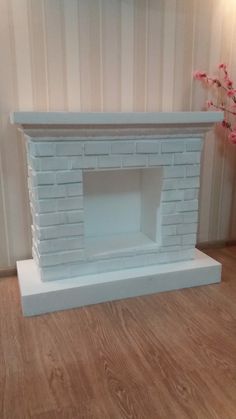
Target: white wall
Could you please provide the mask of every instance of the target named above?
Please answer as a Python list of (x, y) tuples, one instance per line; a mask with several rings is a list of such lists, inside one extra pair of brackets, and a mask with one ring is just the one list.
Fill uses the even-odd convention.
[[(192, 79), (192, 69), (214, 70), (220, 61), (228, 61), (236, 77), (236, 56), (234, 47), (236, 40), (236, 0), (39, 0), (0, 0), (0, 146), (0, 267), (15, 265), (15, 260), (30, 257), (30, 219), (27, 194), (24, 146), (21, 136), (9, 123), (8, 115), (11, 110), (40, 110), (125, 111), (200, 110), (206, 94)], [(233, 216), (236, 208), (235, 179), (235, 148), (211, 134), (206, 141), (203, 160), (199, 241), (204, 241), (231, 238), (236, 238), (236, 222)]]

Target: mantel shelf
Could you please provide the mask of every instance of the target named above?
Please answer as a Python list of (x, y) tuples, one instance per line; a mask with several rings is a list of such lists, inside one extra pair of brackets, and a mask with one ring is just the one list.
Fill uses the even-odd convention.
[(64, 126), (99, 125), (116, 125), (120, 126), (135, 125), (176, 125), (180, 124), (189, 125), (210, 125), (223, 120), (223, 112), (139, 112), (107, 112), (54, 112), (12, 112), (11, 117), (11, 122), (24, 127), (32, 126), (30, 127), (55, 126)]

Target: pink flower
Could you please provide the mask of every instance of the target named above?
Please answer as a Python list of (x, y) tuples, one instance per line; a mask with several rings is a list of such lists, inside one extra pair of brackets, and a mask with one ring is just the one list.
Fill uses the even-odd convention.
[(232, 131), (230, 132), (228, 137), (230, 141), (234, 144), (236, 144), (236, 131)]
[(221, 69), (226, 70), (227, 69), (227, 65), (224, 63), (220, 63), (222, 64), (219, 64), (218, 68)]
[(229, 88), (231, 88), (233, 84), (233, 81), (231, 79), (227, 78), (226, 79), (226, 86)]
[(236, 89), (231, 89), (227, 91), (227, 95), (228, 97), (232, 97), (236, 95)]
[(206, 102), (206, 107), (209, 108), (213, 105), (213, 102), (209, 100), (207, 101)]
[(202, 80), (206, 78), (207, 76), (208, 75), (204, 72), (198, 71), (198, 70), (193, 73), (193, 77), (197, 80)]

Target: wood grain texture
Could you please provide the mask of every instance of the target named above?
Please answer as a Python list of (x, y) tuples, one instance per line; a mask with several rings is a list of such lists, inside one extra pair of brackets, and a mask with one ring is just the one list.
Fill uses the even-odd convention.
[(128, 418), (159, 419), (235, 419), (236, 405), (236, 326), (236, 280), (235, 276), (236, 262), (236, 246), (211, 250), (207, 253), (223, 263), (223, 284), (165, 293), (108, 303), (31, 318), (22, 318), (17, 281), (15, 277), (0, 281), (0, 419), (73, 419), (77, 418), (112, 419)]

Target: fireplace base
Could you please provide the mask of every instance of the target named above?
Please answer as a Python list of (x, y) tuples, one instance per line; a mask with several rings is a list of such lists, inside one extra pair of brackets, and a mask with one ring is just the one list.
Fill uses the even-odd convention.
[(26, 316), (30, 316), (61, 310), (79, 307), (108, 301), (173, 290), (216, 283), (220, 282), (221, 274), (221, 264), (196, 249), (194, 259), (189, 261), (171, 263), (117, 271), (91, 275), (86, 275), (75, 278), (46, 282), (42, 282), (35, 262), (31, 259), (17, 262), (17, 269), (22, 303), (23, 313)]

